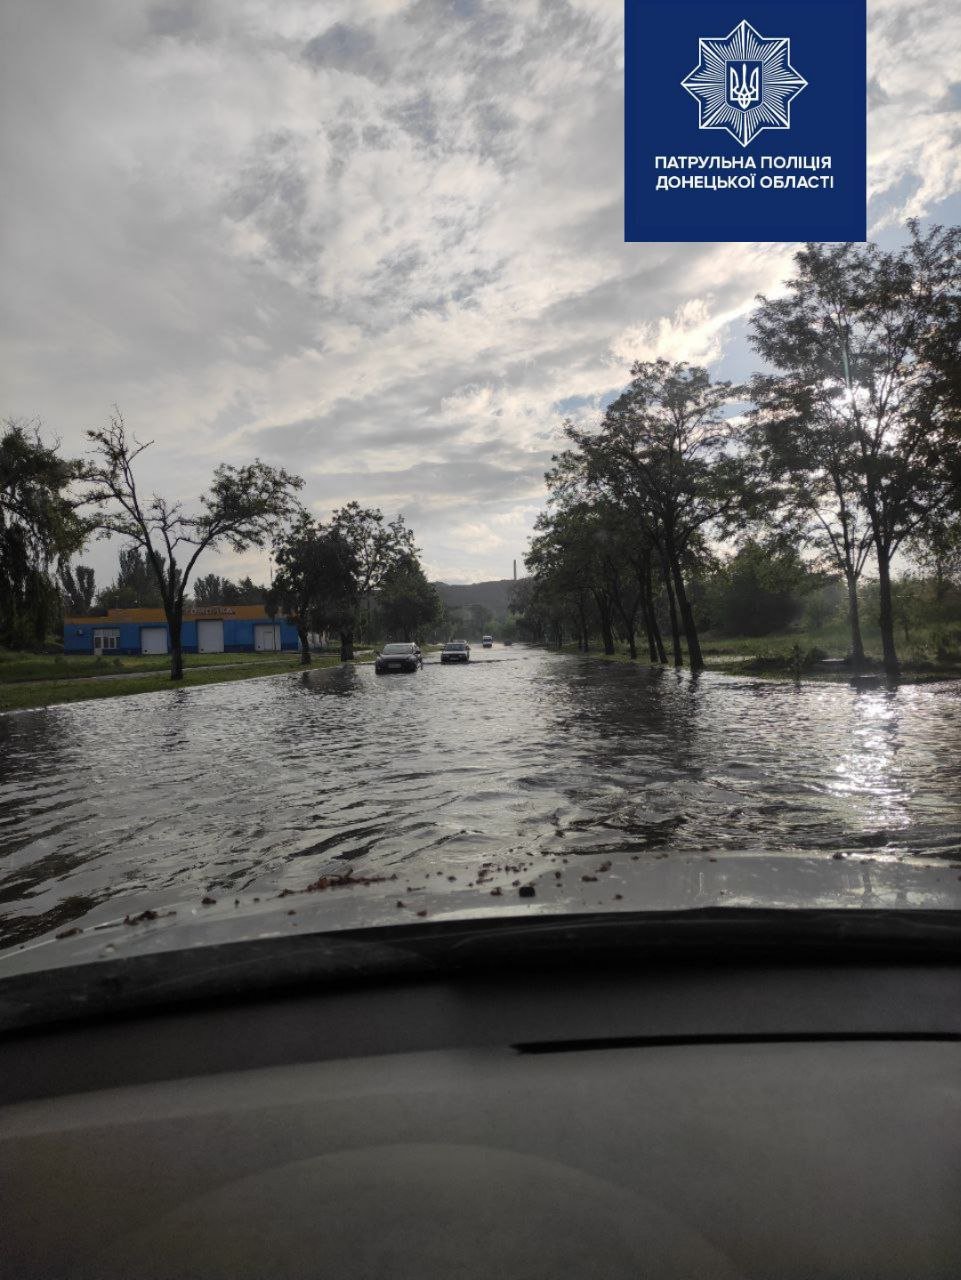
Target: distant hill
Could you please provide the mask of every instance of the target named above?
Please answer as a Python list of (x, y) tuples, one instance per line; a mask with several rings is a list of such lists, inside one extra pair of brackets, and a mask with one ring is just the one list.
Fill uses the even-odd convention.
[(467, 584), (449, 584), (437, 581), (433, 584), (447, 607), (469, 607), (475, 604), (485, 606), (498, 616), (506, 616), (508, 612), (508, 603), (511, 590), (515, 585), (513, 579), (503, 579)]

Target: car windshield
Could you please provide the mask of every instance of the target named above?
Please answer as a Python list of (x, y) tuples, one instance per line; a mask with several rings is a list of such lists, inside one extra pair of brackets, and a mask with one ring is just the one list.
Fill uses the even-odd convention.
[[(833, 181), (844, 200), (863, 164), (831, 168), (828, 141), (808, 142), (811, 104), (834, 99), (795, 39), (797, 101), (769, 110), (742, 103), (768, 87), (751, 50), (718, 91), (718, 125), (699, 125), (697, 50), (714, 28), (690, 21), (690, 47), (670, 54), (670, 93), (626, 86), (636, 127), (677, 121), (677, 156), (650, 147), (640, 188), (669, 224), (675, 208), (720, 211), (710, 234), (625, 234), (623, 7), (603, 0), (528, 5), (486, 0), (338, 4), (23, 3), (6, 31), (4, 421), (0, 429), (0, 973), (234, 941), (446, 923), (735, 908), (956, 909), (961, 903), (961, 244), (955, 8), (885, 0), (872, 33), (868, 239), (811, 214)], [(737, 220), (753, 199), (763, 211), (798, 210), (787, 241)]]

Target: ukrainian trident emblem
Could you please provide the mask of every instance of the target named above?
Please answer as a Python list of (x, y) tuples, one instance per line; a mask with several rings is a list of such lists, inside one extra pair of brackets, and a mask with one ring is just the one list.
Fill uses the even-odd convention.
[(753, 60), (749, 65), (746, 61), (741, 63), (727, 62), (728, 82), (727, 100), (730, 105), (735, 105), (742, 110), (746, 110), (755, 103), (760, 101), (760, 85), (761, 63)]
[(790, 129), (790, 103), (808, 84), (794, 69), (790, 60), (790, 41), (787, 37), (764, 38), (747, 21), (742, 21), (725, 37), (701, 38), (699, 42), (699, 65), (680, 83), (699, 103), (699, 129), (724, 129), (746, 147), (764, 129)]

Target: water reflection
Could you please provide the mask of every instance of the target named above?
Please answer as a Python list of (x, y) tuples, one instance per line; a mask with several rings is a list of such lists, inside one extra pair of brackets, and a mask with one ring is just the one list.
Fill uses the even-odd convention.
[(81, 918), (93, 920), (198, 900), (203, 893), (258, 895), (299, 887), (348, 863), (361, 872), (442, 876), (469, 885), (483, 862), (604, 856), (635, 859), (725, 851), (957, 857), (961, 827), (961, 689), (948, 684), (889, 689), (778, 683), (591, 662), (516, 648), (486, 653), (468, 666), (443, 668), (434, 660), (415, 676), (377, 678), (369, 667), (345, 667), (288, 677), (72, 706), (0, 718), (0, 934), (7, 943)]

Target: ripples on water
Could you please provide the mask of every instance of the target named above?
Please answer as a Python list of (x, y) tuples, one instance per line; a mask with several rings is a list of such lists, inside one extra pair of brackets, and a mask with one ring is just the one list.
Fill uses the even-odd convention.
[(328, 872), (471, 875), (484, 860), (584, 854), (618, 857), (742, 851), (958, 856), (961, 827), (961, 685), (947, 684), (882, 688), (813, 683), (799, 685), (608, 664), (517, 648), (479, 651), (469, 666), (443, 668), (432, 658), (416, 676), (376, 677), (369, 665), (82, 704), (0, 717), (0, 934), (6, 944), (92, 914), (91, 920), (196, 899), (203, 892), (255, 895), (301, 887)]

